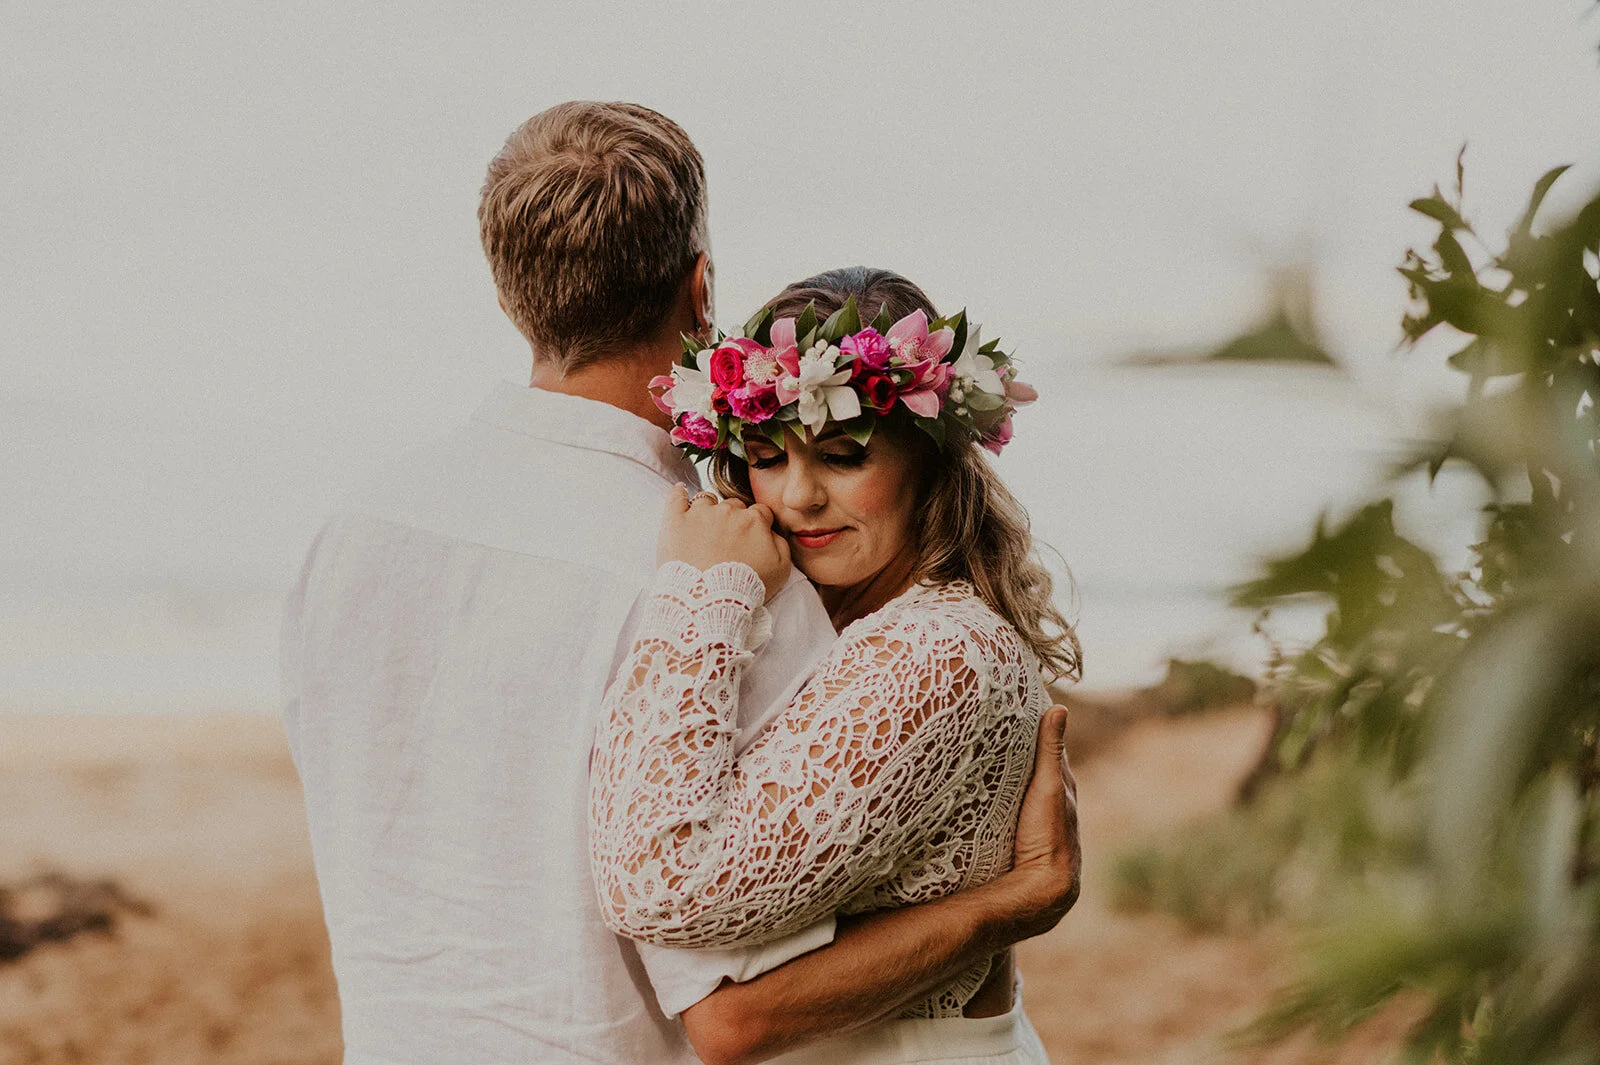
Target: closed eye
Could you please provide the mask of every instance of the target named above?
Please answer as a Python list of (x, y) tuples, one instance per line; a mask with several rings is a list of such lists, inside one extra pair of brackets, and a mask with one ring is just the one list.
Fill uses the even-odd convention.
[(824, 452), (821, 456), (823, 462), (831, 466), (839, 468), (852, 468), (861, 466), (867, 458), (866, 449), (857, 447), (849, 450)]

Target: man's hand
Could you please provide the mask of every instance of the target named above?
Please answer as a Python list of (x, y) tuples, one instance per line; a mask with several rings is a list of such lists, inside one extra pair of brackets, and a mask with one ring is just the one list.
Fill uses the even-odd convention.
[(1077, 813), (1076, 784), (1066, 760), (1063, 740), (1068, 709), (1055, 704), (1042, 716), (1034, 772), (1021, 807), (1015, 840), (1013, 870), (1000, 879), (1007, 882), (1005, 897), (1013, 908), (1011, 918), (1016, 921), (1020, 939), (1039, 935), (1053, 928), (1075, 903), (1080, 891), (1081, 859)]
[(691, 501), (681, 484), (669, 493), (662, 520), (658, 545), (658, 565), (677, 560), (704, 571), (721, 562), (743, 562), (755, 570), (765, 585), (768, 601), (786, 584), (791, 571), (789, 544), (772, 530), (773, 512), (761, 504), (747, 507), (740, 500), (717, 500), (709, 493), (701, 493)]

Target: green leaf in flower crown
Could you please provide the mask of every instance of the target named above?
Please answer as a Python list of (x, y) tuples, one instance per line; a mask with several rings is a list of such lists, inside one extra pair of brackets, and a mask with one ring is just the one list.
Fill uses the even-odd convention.
[(937, 418), (914, 417), (913, 421), (916, 426), (934, 440), (937, 445), (942, 449), (945, 445), (947, 434), (947, 428), (943, 421)]
[(953, 361), (963, 353), (968, 335), (968, 325), (966, 311), (964, 309), (946, 321), (954, 329), (954, 337), (949, 358), (949, 361)]
[[(981, 345), (978, 352), (993, 357), (998, 353), (998, 346), (1000, 343), (1000, 338), (994, 338)], [(1008, 362), (1009, 360), (1009, 355), (1005, 355)]]
[(799, 350), (803, 355), (815, 340), (814, 334), (817, 329), (818, 321), (814, 303), (809, 303), (800, 314), (796, 322), (796, 336), (799, 343)]
[(831, 344), (836, 344), (845, 336), (858, 332), (861, 328), (859, 314), (853, 295), (848, 297), (843, 307), (828, 317), (821, 329), (821, 337)]
[(733, 456), (744, 461), (747, 457), (746, 452), (742, 440), (736, 435), (729, 438), (728, 443), (728, 449)]
[(693, 365), (695, 355), (704, 346), (701, 340), (687, 333), (681, 333), (680, 337), (683, 351), (683, 357), (682, 361), (684, 365)]
[(894, 320), (887, 307), (886, 303), (882, 303), (871, 323), (872, 328), (881, 334), (886, 334), (893, 324)]
[(764, 346), (769, 346), (771, 341), (770, 335), (771, 325), (774, 319), (773, 310), (769, 307), (764, 307), (749, 319), (743, 327), (743, 336), (756, 341)]
[(841, 423), (841, 427), (848, 436), (857, 443), (864, 446), (868, 443), (873, 433), (877, 419), (873, 414), (865, 414), (859, 417)]
[(988, 411), (998, 409), (1004, 403), (1004, 397), (975, 388), (966, 394), (962, 402), (968, 407), (975, 411)]
[(780, 449), (786, 447), (786, 427), (787, 423), (775, 417), (759, 424), (759, 431), (770, 441)]
[(1003, 405), (992, 410), (983, 410), (973, 409), (969, 416), (973, 427), (980, 433), (985, 432), (1002, 422), (1008, 415)]

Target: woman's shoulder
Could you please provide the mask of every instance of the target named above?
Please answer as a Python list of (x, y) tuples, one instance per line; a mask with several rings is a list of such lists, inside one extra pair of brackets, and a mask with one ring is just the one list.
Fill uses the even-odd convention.
[(934, 585), (918, 585), (878, 611), (851, 624), (841, 634), (840, 643), (882, 645), (886, 638), (898, 641), (910, 652), (958, 648), (970, 657), (974, 653), (997, 664), (1023, 660), (1028, 654), (1018, 632), (983, 599), (970, 582), (959, 580)]

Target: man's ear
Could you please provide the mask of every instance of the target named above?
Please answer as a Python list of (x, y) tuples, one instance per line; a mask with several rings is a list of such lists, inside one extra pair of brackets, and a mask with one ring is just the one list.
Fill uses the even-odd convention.
[(510, 313), (507, 307), (503, 295), (497, 294), (497, 301), (499, 306), (503, 313), (510, 317)]
[(709, 253), (703, 252), (697, 258), (692, 276), (690, 293), (697, 331), (708, 331), (714, 322), (714, 268)]

